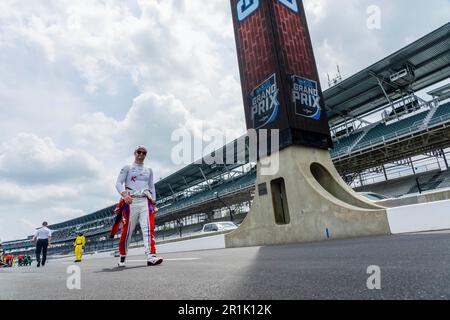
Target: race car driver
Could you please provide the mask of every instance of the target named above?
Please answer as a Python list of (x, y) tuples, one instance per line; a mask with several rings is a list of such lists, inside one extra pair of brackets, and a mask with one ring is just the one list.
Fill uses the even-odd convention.
[(128, 247), (134, 231), (138, 222), (140, 224), (147, 256), (147, 266), (152, 266), (161, 264), (164, 260), (156, 255), (156, 251), (154, 235), (154, 222), (156, 194), (154, 185), (152, 169), (144, 166), (144, 162), (148, 152), (146, 146), (137, 146), (134, 151), (135, 161), (133, 164), (123, 167), (118, 177), (116, 184), (116, 189), (121, 195), (126, 207), (123, 216), (123, 224), (119, 247), (120, 257), (119, 267), (125, 267)]

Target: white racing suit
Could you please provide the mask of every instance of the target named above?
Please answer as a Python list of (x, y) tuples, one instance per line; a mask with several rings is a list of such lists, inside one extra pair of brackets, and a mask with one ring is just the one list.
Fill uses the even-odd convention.
[(140, 225), (147, 256), (156, 255), (154, 232), (154, 207), (150, 192), (147, 190), (137, 192), (130, 192), (134, 202), (129, 206), (126, 206), (123, 218), (123, 224), (119, 247), (121, 257), (126, 257), (129, 245), (133, 234), (138, 222)]

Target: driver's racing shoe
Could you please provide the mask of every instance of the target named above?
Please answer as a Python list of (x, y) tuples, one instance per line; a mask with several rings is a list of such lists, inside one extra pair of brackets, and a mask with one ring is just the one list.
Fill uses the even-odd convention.
[(155, 266), (161, 264), (163, 262), (163, 258), (154, 256), (154, 255), (150, 256), (149, 255), (147, 262), (147, 266)]
[(126, 257), (120, 257), (120, 262), (119, 260), (118, 267), (121, 268), (125, 268), (126, 266), (126, 262), (125, 264)]

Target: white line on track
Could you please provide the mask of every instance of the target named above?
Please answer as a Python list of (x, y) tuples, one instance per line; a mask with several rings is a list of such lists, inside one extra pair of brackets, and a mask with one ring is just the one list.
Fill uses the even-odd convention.
[[(164, 261), (189, 261), (200, 260), (200, 258), (175, 258), (171, 259), (164, 259)], [(147, 260), (125, 260), (128, 262), (147, 262)]]
[[(175, 258), (171, 259), (164, 259), (164, 261), (191, 261), (200, 260), (200, 258)], [(126, 259), (127, 263), (138, 263), (147, 262), (147, 260), (130, 260)], [(69, 261), (63, 261), (65, 262), (61, 262), (61, 264), (66, 265), (78, 265), (73, 262)], [(90, 260), (86, 260), (86, 261), (90, 261), (93, 259), (88, 259)]]

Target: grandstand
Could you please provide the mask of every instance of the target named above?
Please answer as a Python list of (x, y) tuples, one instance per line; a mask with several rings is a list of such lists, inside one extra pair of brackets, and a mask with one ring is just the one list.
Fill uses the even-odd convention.
[(373, 192), (394, 198), (406, 195), (418, 194), (418, 193), (440, 189), (446, 189), (450, 188), (450, 170), (442, 171), (439, 169), (414, 175), (410, 175), (386, 181), (370, 184), (355, 188), (355, 191), (362, 192)]
[[(353, 133), (341, 140), (336, 140), (335, 147), (331, 153), (336, 166), (338, 170), (341, 174), (345, 174), (366, 169), (377, 165), (386, 163), (427, 152), (448, 147), (448, 142), (450, 139), (448, 127), (450, 118), (450, 102), (439, 106), (424, 110), (421, 108), (417, 113), (407, 113), (399, 116), (393, 121), (387, 122), (383, 121), (373, 126), (361, 129)], [(424, 109), (431, 105), (425, 104)]]
[[(450, 22), (440, 28), (391, 55), (324, 91), (324, 96), (334, 144), (331, 154), (334, 164), (345, 180), (359, 191), (369, 191), (383, 193), (395, 197), (427, 190), (450, 187), (450, 173), (447, 160), (450, 143), (450, 120), (449, 83), (428, 93), (431, 98), (427, 100), (420, 98), (418, 92), (450, 79)], [(204, 222), (219, 219), (233, 219), (241, 222), (250, 206), (255, 187), (256, 167), (249, 160), (249, 143), (247, 137), (241, 137), (217, 151), (224, 156), (223, 164), (210, 164), (216, 152), (187, 166), (156, 183), (159, 211), (156, 216), (156, 237), (160, 240), (176, 236), (194, 234), (199, 231)], [(118, 239), (109, 239), (108, 235), (113, 219), (114, 205), (86, 216), (50, 226), (55, 232), (52, 254), (66, 254), (72, 251), (72, 242), (77, 232), (82, 231), (88, 236), (86, 252), (109, 250), (118, 247)], [(4, 242), (5, 251), (28, 252), (34, 250), (29, 238), (16, 241)], [(139, 246), (139, 234), (135, 233), (132, 242)], [(227, 154), (231, 151), (234, 164), (229, 164)]]

